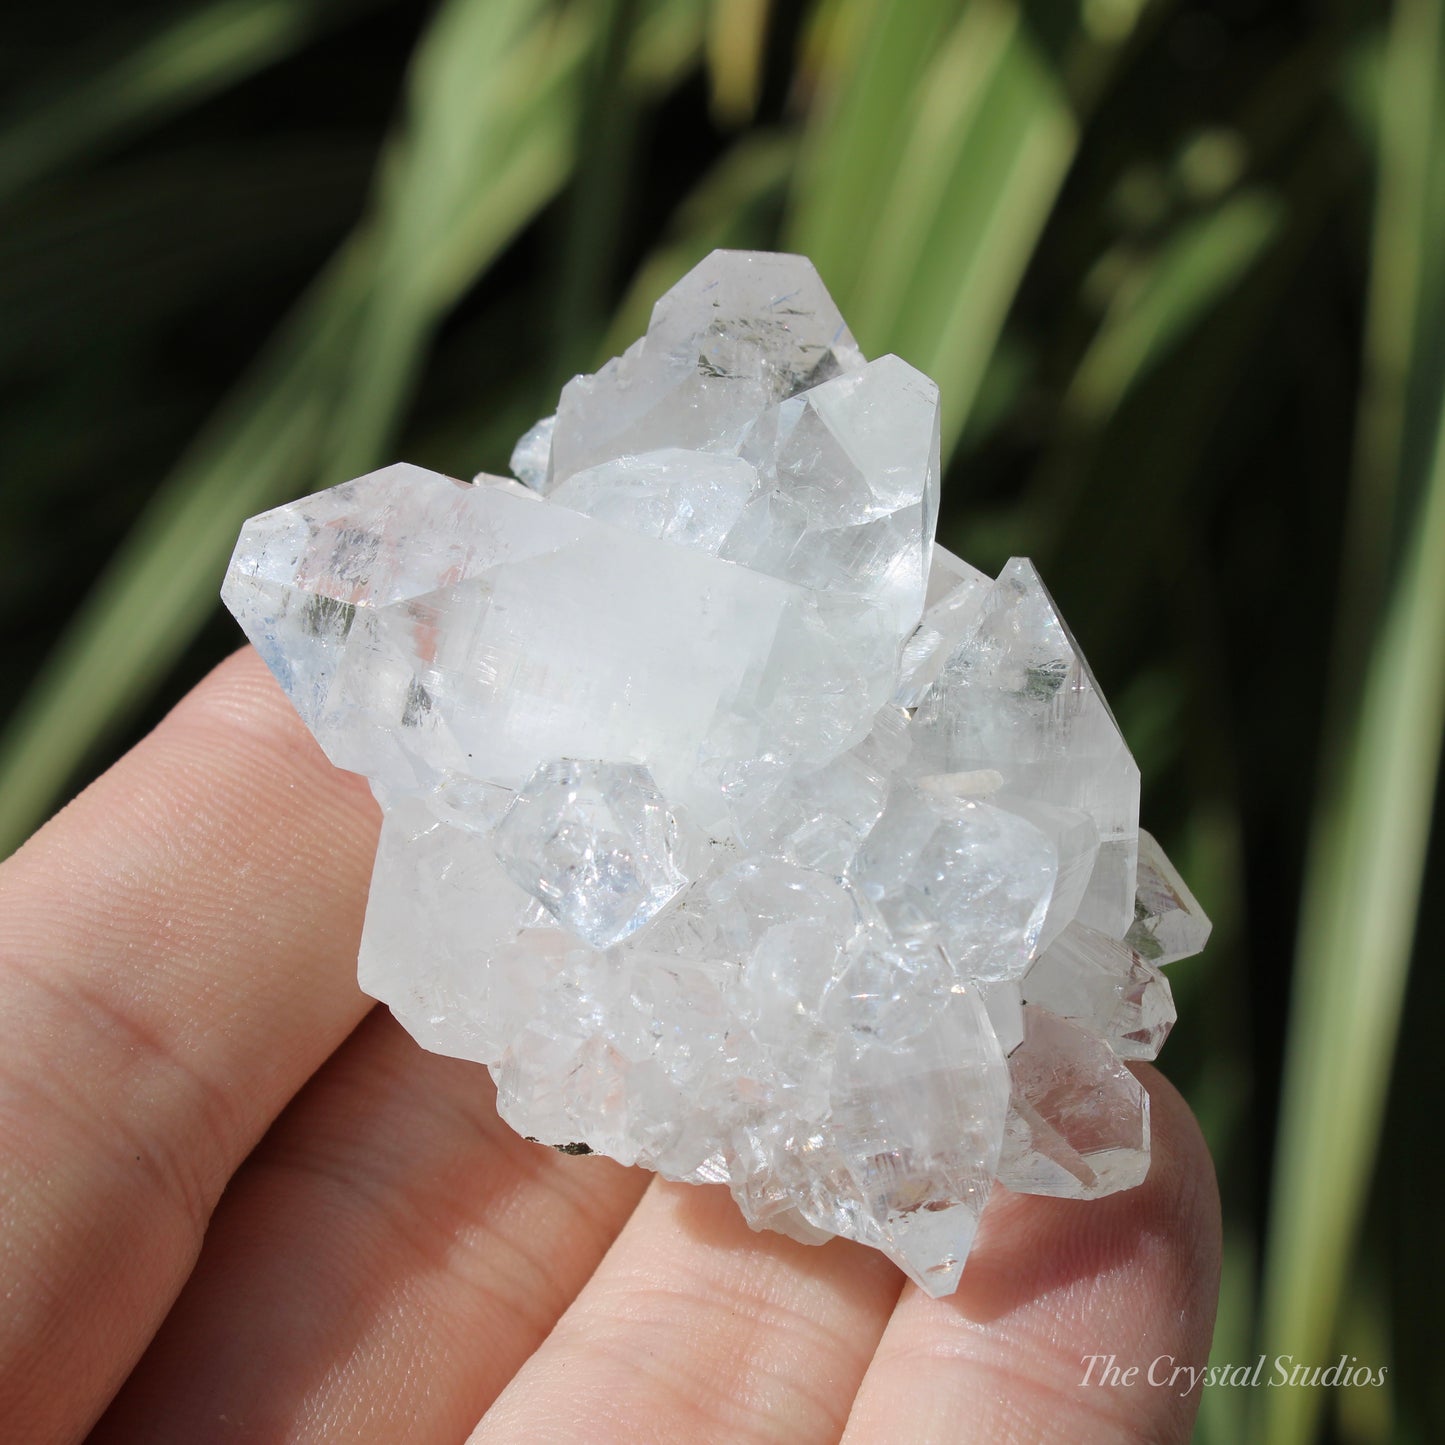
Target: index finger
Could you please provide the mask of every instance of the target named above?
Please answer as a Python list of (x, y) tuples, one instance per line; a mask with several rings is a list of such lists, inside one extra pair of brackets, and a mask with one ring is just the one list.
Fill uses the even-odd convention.
[(0, 1222), (7, 1308), (0, 1320), (0, 1416), (11, 1438), (68, 1438), (84, 1433), (139, 1356), (194, 1264), (208, 1218), (230, 1174), (298, 1088), (370, 1006), (355, 984), (355, 959), (376, 827), (376, 807), (361, 782), (330, 767), (254, 653), (248, 648), (218, 668), (146, 739), (0, 868)]

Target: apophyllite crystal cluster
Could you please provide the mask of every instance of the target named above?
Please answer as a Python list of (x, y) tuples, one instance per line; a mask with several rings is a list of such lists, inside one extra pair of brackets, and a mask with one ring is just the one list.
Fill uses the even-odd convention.
[(574, 379), (512, 457), (516, 480), (459, 480), (397, 464), (252, 519), (242, 532), (223, 595), (333, 762), (369, 778), (385, 814), (361, 951), (360, 980), (427, 1048), (489, 1064), (503, 1117), (528, 1137), (649, 1167), (674, 1180), (726, 1183), (749, 1221), (812, 1242), (838, 1234), (881, 1249), (932, 1295), (953, 1290), (995, 1179), (1017, 1191), (1091, 1198), (1140, 1183), (1149, 1165), (1148, 1099), (1122, 1060), (1153, 1058), (1175, 1018), (1162, 965), (1202, 948), (1210, 925), (1153, 840), (1138, 828), (1139, 774), (1107, 705), (1033, 566), (1016, 558), (993, 580), (933, 544), (940, 474), (937, 387), (896, 356), (866, 362), (810, 264), (798, 256), (715, 252), (660, 300), (645, 337), (594, 375)]

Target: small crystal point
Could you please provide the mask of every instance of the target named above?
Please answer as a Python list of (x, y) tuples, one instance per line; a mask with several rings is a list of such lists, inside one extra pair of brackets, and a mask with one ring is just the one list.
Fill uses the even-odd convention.
[(1080, 921), (1120, 937), (1133, 919), (1138, 829), (1139, 773), (1120, 731), (1082, 655), (1032, 565), (1016, 557), (1005, 567), (987, 600), (976, 628), (951, 652), (938, 679), (918, 706), (916, 719), (921, 745), (934, 751), (944, 772), (990, 767), (1002, 772), (1008, 790), (1038, 801), (1089, 813), (1096, 825), (1101, 846), (1092, 878), (1078, 907)]
[(795, 255), (717, 251), (702, 261), (657, 302), (646, 337), (594, 375), (576, 378), (563, 389), (551, 441), (549, 487), (596, 463), (667, 447), (735, 453), (755, 417), (767, 407), (864, 363), (860, 352), (810, 262)]
[(540, 1005), (542, 997), (558, 975), (560, 954), (577, 942), (555, 929), (528, 927), (534, 900), (507, 876), (484, 832), (456, 827), (434, 816), (423, 800), (400, 799), (385, 811), (360, 948), (359, 983), (364, 992), (386, 1003), (411, 1034), (432, 1051), (487, 1063), (495, 1061)]
[(852, 1177), (859, 1187), (866, 1215), (878, 1235), (879, 1245), (921, 1289), (936, 1297), (954, 1291), (990, 1193), (1007, 1106), (1008, 1070), (980, 997), (972, 990), (950, 995), (928, 1030), (913, 1041), (905, 1060), (890, 1050), (875, 1049), (857, 1061), (856, 1072), (844, 1077), (873, 1101), (858, 1110), (865, 1120), (848, 1149)]
[[(862, 844), (849, 875), (897, 938), (917, 940), (936, 939), (960, 975), (983, 982), (1021, 977), (1036, 956), (1054, 894), (1061, 881), (1060, 843), (1037, 809), (1008, 807), (993, 799), (947, 796), (935, 790), (896, 790), (882, 816)], [(1085, 848), (1092, 840), (1091, 826), (1084, 836)]]
[(1140, 1083), (1104, 1044), (1074, 1024), (1057, 1018), (1035, 1004), (1024, 1007), (1024, 1040), (1008, 1059), (1012, 1099), (998, 1179), (1013, 1191), (1073, 1198), (1095, 1198), (1136, 1186), (1146, 1177), (1149, 1160), (1149, 1100)]
[(699, 766), (700, 753), (715, 768), (760, 753), (818, 761), (863, 735), (891, 685), (885, 665), (893, 632), (884, 613), (865, 598), (827, 598), (698, 552), (620, 529), (499, 486), (470, 486), (416, 467), (394, 466), (253, 518), (244, 529), (222, 595), (334, 763), (385, 782), (390, 794), (429, 794), (447, 777), (519, 787), (541, 763), (560, 757), (645, 759), (660, 787), (706, 826), (722, 825), (723, 801)]
[(924, 605), (941, 474), (938, 390), (931, 381), (895, 356), (886, 356), (787, 399), (757, 421), (741, 452), (757, 468), (762, 487), (723, 548), (722, 555), (816, 589), (867, 596), (890, 609), (900, 638), (916, 625)]
[(637, 456), (624, 456), (572, 474), (550, 493), (552, 501), (640, 535), (655, 537), (716, 555), (759, 486), (756, 470), (741, 458), (667, 447)]
[(1030, 968), (1022, 983), (1024, 999), (1078, 1024), (1108, 1043), (1120, 1058), (1150, 1060), (1156, 1058), (1176, 1019), (1171, 987), (1159, 968), (1125, 943), (1073, 922)]
[(936, 681), (952, 651), (976, 630), (994, 580), (936, 545), (933, 550), (925, 613), (904, 646), (896, 702), (911, 709), (919, 704)]
[(1145, 960), (1161, 966), (1202, 952), (1213, 926), (1196, 899), (1152, 835), (1140, 828), (1138, 876), (1134, 920), (1124, 939)]
[(539, 419), (519, 440), (511, 453), (510, 466), (515, 477), (528, 487), (540, 493), (548, 489), (550, 475), (552, 438), (556, 422), (555, 415)]
[(689, 884), (685, 827), (657, 789), (647, 768), (637, 764), (561, 761), (543, 764), (519, 791), (495, 829), (494, 844), (505, 871), (563, 925), (596, 948), (607, 948), (639, 929)]

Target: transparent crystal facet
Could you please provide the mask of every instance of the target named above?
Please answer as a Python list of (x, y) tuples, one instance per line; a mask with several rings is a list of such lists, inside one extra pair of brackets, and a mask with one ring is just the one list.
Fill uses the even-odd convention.
[(1158, 968), (1125, 943), (1073, 922), (1030, 968), (1022, 983), (1024, 999), (1081, 1025), (1097, 1037), (1106, 1041), (1120, 1058), (1151, 1060), (1157, 1056), (1176, 1019), (1171, 987)]
[(1147, 1174), (1149, 1159), (1149, 1098), (1138, 1081), (1106, 1046), (1081, 1028), (1032, 1004), (1024, 1007), (1024, 1038), (1008, 1059), (1011, 1092), (1006, 1133), (999, 1169), (999, 1181), (1017, 1192), (1076, 1198), (1095, 1198), (1139, 1185)]
[(667, 448), (638, 455), (621, 457), (573, 474), (550, 493), (553, 501), (641, 535), (655, 537), (716, 555), (758, 488), (757, 471), (742, 458)]
[(894, 701), (905, 707), (916, 707), (936, 681), (952, 651), (976, 630), (994, 581), (936, 545), (933, 549), (929, 593), (922, 618), (905, 644), (900, 667), (900, 681)]
[(1054, 892), (1060, 880), (1060, 854), (1055, 840), (1032, 819), (993, 800), (943, 795), (933, 790), (898, 788), (863, 844), (850, 870), (851, 879), (896, 937), (914, 942), (937, 941), (959, 974), (982, 982), (1021, 977), (1035, 956)]
[(598, 463), (668, 447), (735, 453), (752, 423), (766, 408), (841, 373), (861, 367), (863, 358), (811, 263), (799, 256), (719, 251), (707, 257), (657, 303), (646, 336), (594, 375), (577, 377), (563, 388), (551, 440), (547, 489)]
[(1031, 563), (1017, 558), (1010, 561), (991, 590), (976, 627), (948, 656), (938, 680), (919, 703), (916, 720), (922, 743), (937, 754), (942, 770), (957, 771), (991, 768), (1001, 772), (1006, 789), (1043, 802), (1084, 811), (1094, 819), (1101, 845), (1093, 876), (1078, 908), (1079, 919), (1106, 932), (1121, 936), (1133, 917), (1138, 831), (1139, 772), (1118, 727), (1082, 655)]
[(560, 761), (542, 765), (519, 791), (495, 829), (494, 844), (506, 873), (565, 927), (596, 948), (604, 948), (634, 933), (689, 884), (687, 853), (701, 851), (686, 838), (686, 828), (656, 788), (646, 767), (636, 764)]
[(718, 824), (722, 801), (705, 770), (764, 753), (816, 762), (863, 735), (891, 685), (884, 665), (893, 633), (884, 612), (862, 598), (830, 597), (495, 486), (466, 484), (400, 464), (254, 518), (244, 530), (222, 594), (335, 764), (384, 780), (393, 793), (430, 794), (444, 776), (517, 788), (542, 762), (567, 757), (645, 762), (665, 794), (709, 825)]
[(1156, 965), (1164, 965), (1201, 952), (1206, 945), (1212, 924), (1153, 836), (1141, 828), (1138, 835), (1139, 860), (1134, 919), (1124, 939), (1142, 958)]

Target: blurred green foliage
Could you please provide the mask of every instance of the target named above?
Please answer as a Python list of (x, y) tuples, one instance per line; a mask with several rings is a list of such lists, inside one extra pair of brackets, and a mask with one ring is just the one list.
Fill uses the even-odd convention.
[(236, 640), (214, 598), (240, 520), (263, 507), (400, 456), (459, 475), (504, 468), (512, 438), (551, 405), (560, 381), (616, 351), (642, 329), (651, 300), (712, 246), (788, 247), (811, 254), (869, 354), (895, 350), (942, 383), (949, 462), (942, 540), (990, 569), (1016, 551), (1037, 558), (1111, 696), (1145, 773), (1145, 812), (1217, 921), (1209, 954), (1174, 971), (1181, 1021), (1165, 1059), (1210, 1134), (1225, 1197), (1227, 1258), (1215, 1360), (1279, 1353), (1326, 1364), (1343, 1352), (1391, 1370), (1382, 1390), (1210, 1390), (1198, 1426), (1203, 1441), (1429, 1440), (1445, 1433), (1433, 1331), (1441, 1166), (1430, 1071), (1442, 987), (1424, 938), (1445, 689), (1445, 0), (1307, 5), (1151, 0), (447, 0), (428, 8), (378, 0), (239, 0), (107, 8), (65, 0), (9, 17), (0, 61), (0, 440), (5, 458), (0, 588), (11, 680), (0, 760), (0, 853), (10, 848)]

